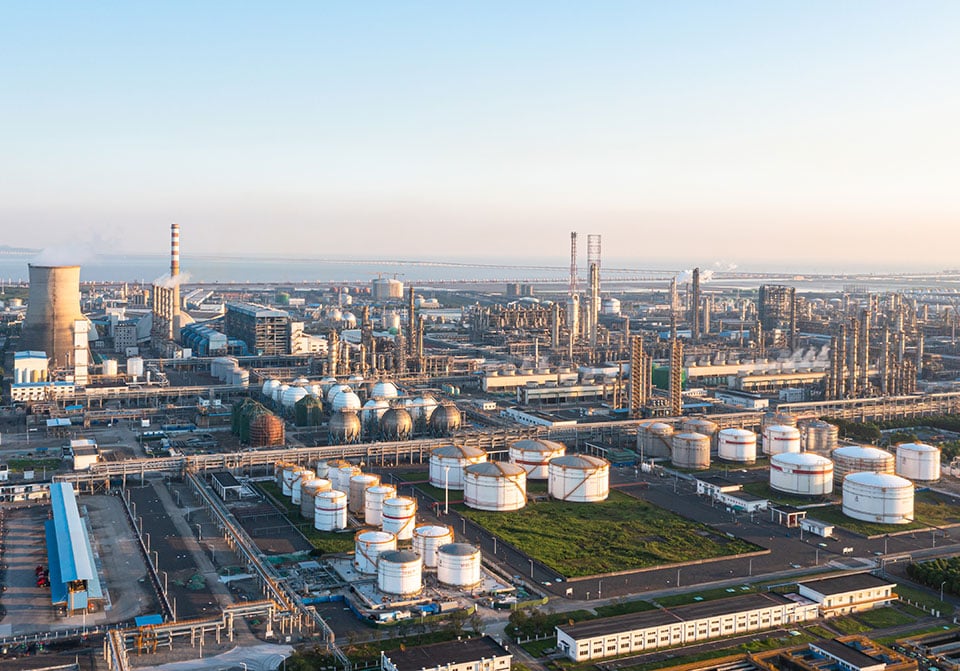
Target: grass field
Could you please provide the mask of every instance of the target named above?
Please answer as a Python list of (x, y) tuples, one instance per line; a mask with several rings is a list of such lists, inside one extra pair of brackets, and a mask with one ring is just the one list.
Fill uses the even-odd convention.
[(606, 501), (592, 504), (555, 501), (535, 503), (515, 512), (487, 512), (458, 507), (459, 512), (563, 575), (573, 577), (607, 573), (685, 561), (729, 556), (762, 549), (753, 544), (721, 534), (708, 527), (613, 490)]
[(26, 470), (42, 471), (45, 469), (49, 471), (57, 470), (64, 462), (58, 458), (14, 458), (7, 461), (10, 472), (22, 472)]
[(915, 621), (916, 616), (903, 612), (895, 607), (889, 606), (859, 613), (856, 615), (856, 619), (870, 628), (877, 629), (902, 625)]
[(946, 602), (942, 601), (935, 595), (922, 589), (902, 584), (898, 584), (894, 590), (902, 600), (908, 600), (922, 605), (929, 609), (938, 610), (946, 614), (953, 613), (953, 606)]
[(845, 635), (856, 634), (862, 633), (871, 630), (870, 626), (859, 621), (853, 617), (849, 616), (832, 617), (828, 622), (830, 627)]
[(920, 627), (915, 630), (890, 636), (875, 638), (875, 641), (883, 645), (890, 645), (900, 640), (937, 632), (946, 631), (957, 628), (949, 625), (928, 625), (923, 627)]
[(768, 482), (752, 482), (743, 484), (743, 490), (751, 494), (765, 498), (775, 502), (787, 505), (800, 506), (804, 506), (829, 500), (824, 497), (808, 497), (796, 496), (779, 492), (770, 488)]

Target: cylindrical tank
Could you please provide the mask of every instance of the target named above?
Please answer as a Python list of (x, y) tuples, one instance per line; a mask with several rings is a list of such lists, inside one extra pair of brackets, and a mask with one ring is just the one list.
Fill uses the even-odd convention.
[(365, 492), (369, 488), (380, 484), (380, 478), (377, 474), (360, 474), (351, 476), (349, 483), (349, 492), (348, 502), (350, 512), (361, 514), (365, 512)]
[(294, 411), (295, 422), (297, 426), (301, 426), (316, 427), (322, 425), (324, 418), (324, 414), (321, 401), (316, 397), (308, 395), (301, 399), (295, 404)]
[(371, 574), (377, 573), (377, 559), (384, 552), (396, 550), (397, 546), (397, 539), (395, 535), (386, 531), (366, 530), (358, 532), (355, 536), (355, 551), (354, 566), (360, 573)]
[(285, 441), (285, 429), (283, 421), (275, 415), (266, 413), (253, 417), (250, 421), (250, 431), (249, 442), (252, 447), (259, 447), (283, 445)]
[(382, 483), (377, 485), (372, 486), (365, 491), (364, 502), (364, 516), (366, 524), (376, 526), (382, 525), (382, 507), (383, 501), (396, 496), (396, 488), (392, 485)]
[(717, 436), (719, 429), (717, 424), (704, 418), (695, 417), (684, 420), (681, 424), (682, 433), (698, 433), (707, 436), (710, 440), (711, 450), (717, 450)]
[(914, 520), (914, 486), (908, 479), (886, 473), (863, 472), (849, 474), (844, 478), (842, 488), (842, 512), (853, 519), (884, 524), (905, 524)]
[(113, 377), (117, 376), (118, 372), (118, 364), (116, 360), (112, 359), (104, 359), (102, 363), (102, 373), (104, 376)]
[(350, 464), (336, 468), (336, 470), (331, 472), (331, 478), (332, 488), (342, 492), (347, 495), (349, 501), (350, 491), (350, 482), (353, 477), (362, 473), (360, 467)]
[(833, 464), (828, 458), (812, 453), (800, 453), (786, 452), (770, 456), (770, 478), (769, 482), (771, 489), (790, 494), (808, 496), (825, 496), (833, 491)]
[(765, 427), (763, 431), (762, 442), (763, 453), (769, 455), (784, 453), (788, 452), (797, 453), (801, 452), (801, 442), (799, 430), (792, 426), (784, 425), (770, 425)]
[(550, 460), (556, 457), (564, 456), (567, 447), (562, 443), (546, 440), (520, 440), (511, 444), (509, 450), (509, 458), (511, 462), (520, 466), (525, 470), (527, 479), (546, 480), (549, 476), (548, 464)]
[(457, 587), (472, 587), (478, 585), (481, 581), (481, 554), (478, 548), (464, 543), (452, 543), (440, 547), (437, 551), (437, 579), (442, 584)]
[(463, 490), (463, 469), (469, 465), (483, 462), (487, 460), (487, 454), (483, 449), (465, 446), (449, 445), (432, 449), (429, 460), (429, 478), (430, 484), (436, 487), (458, 490)]
[(329, 439), (332, 444), (348, 444), (356, 442), (361, 438), (362, 426), (359, 418), (354, 411), (347, 409), (343, 409), (332, 413), (328, 425)]
[[(29, 264), (29, 288), (28, 303), (20, 342), (22, 350), (43, 351), (51, 361), (52, 368), (67, 367), (74, 359), (74, 321), (85, 320), (80, 303), (80, 266), (44, 266)], [(89, 357), (89, 353), (84, 346), (84, 356)]]
[(803, 424), (803, 430), (805, 449), (807, 451), (828, 454), (837, 447), (839, 430), (836, 425), (820, 420), (811, 420)]
[(673, 448), (671, 461), (674, 466), (681, 468), (702, 470), (710, 467), (710, 437), (699, 433), (681, 433), (673, 436)]
[(766, 412), (761, 421), (761, 425), (762, 429), (766, 429), (769, 426), (789, 426), (796, 427), (797, 423), (796, 417), (790, 413), (784, 412)]
[(510, 511), (522, 509), (526, 504), (526, 471), (521, 465), (502, 462), (485, 462), (467, 466), (464, 470), (464, 501), (468, 507), (479, 510), (496, 511)]
[(750, 464), (755, 463), (757, 451), (757, 435), (751, 431), (739, 428), (727, 428), (719, 431), (718, 436), (718, 457), (722, 460), (739, 463)]
[(282, 482), (281, 487), (281, 491), (284, 496), (292, 496), (292, 491), (294, 482), (298, 473), (301, 469), (296, 463), (286, 462), (283, 466)]
[(412, 539), (416, 518), (417, 503), (415, 499), (404, 496), (398, 496), (384, 500), (381, 507), (381, 526), (383, 530), (395, 534), (398, 540), (408, 540)]
[(595, 502), (605, 500), (609, 494), (609, 462), (603, 458), (581, 454), (572, 454), (552, 459), (548, 466), (549, 475), (548, 486), (550, 496), (556, 499), (574, 502)]
[(314, 519), (315, 511), (315, 497), (319, 492), (330, 490), (331, 484), (329, 480), (321, 478), (315, 478), (302, 483), (300, 510), (302, 516), (308, 519)]
[(896, 475), (918, 482), (933, 482), (939, 480), (941, 475), (941, 452), (939, 448), (930, 445), (919, 443), (904, 443), (897, 446), (896, 465)]
[(302, 487), (304, 482), (315, 479), (315, 473), (311, 470), (303, 468), (301, 469), (297, 469), (294, 473), (294, 479), (291, 486), (291, 503), (298, 505), (302, 502)]
[(665, 458), (670, 458), (672, 453), (672, 439), (675, 432), (674, 428), (669, 424), (660, 422), (656, 422), (649, 425), (643, 430), (640, 438), (642, 445), (642, 455), (645, 459), (658, 457)]
[(314, 526), (319, 531), (333, 531), (347, 528), (347, 498), (345, 493), (331, 489), (317, 493), (315, 497)]
[(420, 556), (407, 550), (391, 550), (380, 553), (377, 564), (378, 589), (384, 593), (401, 596), (411, 596), (420, 592), (422, 588), (422, 573), (423, 563)]
[(831, 455), (834, 465), (834, 477), (837, 482), (842, 482), (846, 475), (859, 472), (894, 473), (895, 467), (895, 457), (890, 453), (877, 447), (867, 446), (845, 446), (834, 449)]
[(284, 482), (284, 470), (288, 467), (293, 468), (297, 466), (291, 462), (281, 461), (274, 462), (274, 481), (277, 487), (282, 490)]
[(461, 423), (461, 415), (459, 410), (453, 403), (443, 403), (435, 409), (430, 417), (429, 423), (432, 432), (438, 436), (448, 436), (460, 429)]
[(385, 440), (392, 441), (396, 441), (409, 439), (413, 432), (413, 420), (407, 410), (401, 407), (395, 407), (388, 410), (383, 414), (380, 420), (381, 432)]
[(452, 528), (446, 525), (426, 524), (415, 527), (413, 535), (413, 551), (423, 558), (424, 567), (435, 568), (438, 561), (437, 552), (440, 547), (454, 542), (454, 534)]

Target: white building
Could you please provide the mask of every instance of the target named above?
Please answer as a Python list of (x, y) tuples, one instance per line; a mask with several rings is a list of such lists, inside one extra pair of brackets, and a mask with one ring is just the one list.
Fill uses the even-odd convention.
[(827, 617), (852, 613), (888, 605), (897, 599), (894, 589), (897, 585), (868, 573), (854, 574), (799, 583), (799, 594), (819, 604), (820, 616)]
[(817, 603), (796, 595), (792, 598), (776, 593), (758, 593), (682, 606), (671, 609), (660, 609), (576, 623), (557, 627), (558, 649), (571, 659), (578, 662), (699, 642), (739, 634), (786, 626), (813, 620), (819, 617)]
[(76, 439), (70, 441), (70, 450), (73, 457), (73, 471), (87, 470), (99, 461), (99, 451), (96, 442), (90, 439)]
[(37, 351), (20, 351), (14, 353), (14, 384), (22, 384), (47, 381), (48, 377), (48, 358), (45, 352)]
[(73, 382), (59, 381), (42, 382), (15, 384), (11, 384), (11, 401), (16, 402), (28, 402), (54, 400), (66, 397), (72, 397), (76, 391), (76, 387)]

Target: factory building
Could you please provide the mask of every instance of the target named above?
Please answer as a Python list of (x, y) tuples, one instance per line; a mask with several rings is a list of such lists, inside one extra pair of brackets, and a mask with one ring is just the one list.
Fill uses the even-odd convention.
[(54, 606), (62, 609), (67, 616), (86, 611), (95, 610), (104, 599), (86, 526), (80, 516), (74, 492), (71, 483), (52, 483), (50, 489), (52, 516), (45, 524), (51, 595), (51, 601)]
[(670, 609), (660, 609), (557, 626), (558, 649), (573, 661), (579, 662), (694, 643), (739, 634), (786, 626), (819, 618), (817, 603), (796, 594), (792, 598), (773, 592), (754, 594), (686, 605)]
[(114, 351), (118, 353), (127, 353), (129, 349), (138, 347), (138, 334), (136, 321), (132, 320), (121, 320), (113, 328)]
[(799, 583), (799, 594), (817, 603), (822, 617), (828, 617), (852, 613), (888, 605), (898, 598), (894, 591), (896, 584), (867, 573), (860, 573)]
[(290, 315), (284, 311), (253, 303), (227, 303), (224, 321), (224, 329), (227, 337), (244, 341), (250, 353), (258, 355), (283, 355), (291, 353), (293, 332)]
[(512, 660), (512, 654), (489, 635), (476, 638), (444, 642), (429, 645), (393, 650), (381, 653), (380, 671), (510, 671)]

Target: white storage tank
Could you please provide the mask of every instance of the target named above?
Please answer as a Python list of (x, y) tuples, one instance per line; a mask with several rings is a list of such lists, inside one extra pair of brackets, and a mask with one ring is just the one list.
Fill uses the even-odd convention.
[(526, 471), (522, 466), (506, 462), (490, 462), (468, 465), (464, 470), (464, 503), (472, 509), (503, 512), (518, 510), (526, 506)]
[(118, 364), (116, 360), (112, 359), (104, 359), (102, 363), (102, 374), (105, 376), (114, 377), (118, 375)]
[(339, 466), (336, 470), (331, 472), (331, 481), (333, 489), (343, 492), (349, 500), (350, 490), (350, 481), (353, 477), (362, 473), (361, 469), (357, 466), (351, 464), (343, 466)]
[(837, 447), (839, 434), (839, 429), (836, 425), (820, 420), (812, 420), (802, 424), (805, 451), (816, 452), (828, 454)]
[(374, 399), (392, 399), (397, 398), (399, 393), (397, 387), (393, 382), (380, 380), (374, 384), (370, 392), (370, 397)]
[(302, 487), (304, 482), (315, 479), (315, 473), (311, 470), (303, 468), (295, 471), (294, 476), (294, 480), (291, 487), (291, 503), (298, 505), (301, 503), (302, 497)]
[(291, 386), (283, 394), (281, 401), (282, 407), (289, 410), (293, 409), (297, 402), (308, 395), (307, 391), (304, 387), (298, 386)]
[(294, 481), (297, 473), (302, 470), (298, 465), (291, 463), (285, 463), (283, 466), (281, 491), (284, 496), (292, 496), (292, 490)]
[(361, 402), (357, 394), (352, 391), (342, 391), (333, 398), (331, 406), (332, 412), (336, 412), (342, 410), (360, 410), (362, 406)]
[(331, 485), (329, 480), (321, 478), (314, 478), (310, 480), (303, 482), (301, 489), (301, 500), (300, 505), (301, 515), (308, 519), (314, 519), (315, 511), (315, 498), (318, 493), (322, 491), (327, 491), (331, 489)]
[(894, 473), (895, 467), (895, 457), (890, 453), (877, 447), (867, 446), (845, 446), (834, 449), (831, 455), (834, 465), (834, 477), (837, 482), (842, 482), (846, 475), (859, 472)]
[(378, 526), (382, 524), (382, 507), (383, 501), (396, 496), (396, 488), (392, 485), (380, 483), (367, 489), (364, 498), (364, 514), (365, 522), (370, 525)]
[(719, 431), (718, 436), (718, 457), (722, 460), (738, 463), (751, 464), (755, 463), (757, 452), (757, 437), (754, 432), (740, 428), (726, 428)]
[(914, 520), (914, 486), (909, 480), (892, 474), (884, 473), (862, 472), (849, 474), (844, 478), (842, 488), (842, 512), (849, 517), (864, 521), (885, 524), (905, 524)]
[(412, 596), (418, 594), (422, 588), (422, 573), (423, 563), (421, 557), (413, 552), (406, 550), (391, 550), (380, 553), (377, 563), (377, 584), (380, 591), (388, 594), (402, 596)]
[(435, 448), (431, 452), (429, 462), (429, 478), (430, 484), (436, 487), (457, 490), (463, 490), (463, 469), (470, 465), (487, 461), (487, 455), (485, 451), (474, 447), (450, 445)]
[(369, 427), (370, 424), (379, 422), (381, 418), (390, 408), (389, 404), (386, 400), (380, 399), (369, 399), (363, 406), (360, 415), (364, 427)]
[(673, 448), (671, 461), (674, 466), (681, 468), (702, 470), (710, 467), (710, 437), (699, 433), (681, 433), (673, 436)]
[(412, 544), (414, 552), (423, 558), (424, 567), (436, 568), (438, 560), (437, 553), (439, 548), (454, 542), (454, 534), (452, 528), (446, 525), (427, 524), (417, 526), (414, 530)]
[(509, 450), (509, 458), (511, 462), (520, 466), (525, 470), (528, 479), (546, 480), (549, 476), (548, 464), (551, 459), (565, 454), (566, 446), (562, 443), (546, 440), (520, 440), (511, 444)]
[(644, 459), (655, 458), (653, 457), (670, 458), (672, 453), (672, 439), (675, 431), (672, 425), (660, 422), (656, 422), (649, 425), (638, 435), (642, 443), (641, 448), (641, 452)]
[(776, 491), (803, 496), (825, 496), (833, 491), (834, 464), (827, 457), (810, 453), (802, 453), (784, 452), (770, 457), (770, 487)]
[(408, 540), (412, 539), (416, 518), (417, 503), (415, 499), (404, 496), (397, 496), (383, 500), (381, 511), (381, 526), (383, 530), (395, 534), (398, 540)]
[(261, 390), (262, 395), (268, 399), (272, 400), (274, 392), (274, 390), (280, 386), (280, 381), (276, 379), (267, 379), (263, 384)]
[(355, 536), (355, 549), (354, 566), (360, 573), (373, 574), (377, 573), (377, 560), (382, 553), (397, 549), (397, 539), (395, 535), (389, 532), (373, 530), (359, 531)]
[(330, 466), (328, 460), (318, 460), (314, 466), (314, 470), (318, 478), (329, 479), (330, 475)]
[(338, 394), (352, 392), (352, 388), (348, 385), (342, 384), (332, 384), (327, 390), (325, 398), (326, 402), (332, 406), (334, 399)]
[(440, 547), (437, 552), (437, 576), (440, 583), (445, 585), (457, 587), (472, 587), (478, 585), (482, 581), (481, 570), (481, 554), (478, 548), (464, 543), (452, 543)]
[(282, 491), (284, 479), (284, 470), (288, 467), (295, 468), (296, 464), (284, 461), (279, 461), (274, 463), (274, 479), (277, 486)]
[(603, 458), (580, 454), (574, 454), (555, 458), (549, 463), (549, 475), (548, 488), (550, 496), (556, 499), (574, 502), (596, 502), (605, 500), (609, 494), (609, 462)]
[(934, 482), (940, 479), (941, 473), (941, 452), (939, 448), (930, 445), (919, 443), (906, 443), (896, 446), (896, 475), (918, 482)]
[(272, 394), (272, 401), (277, 404), (280, 404), (284, 393), (289, 389), (289, 385), (281, 383), (278, 387), (274, 388)]
[(717, 424), (704, 418), (686, 418), (681, 424), (681, 430), (685, 433), (698, 433), (709, 437), (710, 441), (711, 449), (715, 450), (717, 446), (717, 436), (719, 429)]
[(369, 488), (380, 484), (380, 477), (372, 474), (364, 474), (363, 473), (352, 476), (349, 482), (349, 489), (348, 504), (350, 512), (355, 513), (364, 513), (365, 509), (365, 492)]
[(314, 528), (321, 531), (333, 531), (347, 528), (347, 498), (344, 493), (330, 488), (330, 490), (318, 492), (315, 497), (314, 518)]
[(784, 412), (766, 412), (761, 421), (761, 426), (763, 430), (770, 426), (788, 426), (797, 427), (797, 420), (795, 416), (790, 413)]
[(787, 425), (776, 424), (767, 426), (763, 429), (762, 444), (763, 454), (772, 455), (790, 452), (791, 453), (799, 453), (801, 450), (801, 443), (800, 432), (796, 427)]

